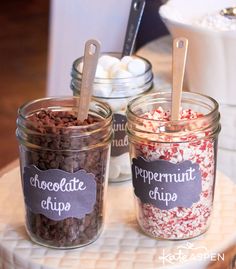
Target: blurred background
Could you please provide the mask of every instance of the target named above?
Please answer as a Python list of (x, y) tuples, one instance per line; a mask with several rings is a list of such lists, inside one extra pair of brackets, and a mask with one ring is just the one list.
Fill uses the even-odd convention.
[(0, 140), (0, 168), (12, 161), (18, 157), (18, 151), (17, 142), (15, 136), (15, 123), (18, 107), (26, 101), (44, 96), (46, 92), (47, 62), (49, 11), (49, 6), (50, 2), (47, 0), (12, 0), (1, 2), (0, 9), (0, 23), (1, 27), (0, 34), (0, 82), (1, 86), (0, 109), (0, 121), (1, 125)]
[[(99, 38), (102, 42), (104, 51), (121, 51), (127, 24), (131, 0), (120, 0), (117, 7), (117, 0), (98, 0), (94, 1), (72, 0), (12, 0), (10, 1), (2, 1), (0, 7), (0, 22), (1, 28), (0, 35), (1, 39), (0, 46), (0, 80), (1, 84), (0, 113), (1, 130), (0, 135), (0, 169), (18, 157), (18, 148), (15, 136), (15, 124), (18, 107), (30, 100), (39, 98), (49, 95), (72, 95), (69, 89), (70, 67), (74, 59), (81, 56), (85, 40), (89, 37)], [(158, 12), (159, 7), (165, 0), (146, 0), (146, 5), (137, 37), (136, 50), (158, 37), (167, 34), (167, 30), (161, 21)], [(106, 27), (99, 27), (98, 22)], [(102, 8), (97, 12), (102, 3)]]

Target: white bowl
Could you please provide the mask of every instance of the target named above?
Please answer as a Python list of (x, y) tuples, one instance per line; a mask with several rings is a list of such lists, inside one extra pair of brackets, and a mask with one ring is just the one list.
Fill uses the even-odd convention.
[(208, 28), (193, 24), (192, 21), (205, 15), (210, 14), (218, 13), (222, 8), (226, 8), (232, 6), (236, 6), (236, 1), (230, 0), (169, 0), (165, 5), (161, 6), (159, 12), (162, 19), (169, 30), (173, 38), (182, 36), (189, 39), (189, 47), (186, 68), (186, 73), (185, 86), (191, 91), (199, 92), (213, 97), (221, 104), (232, 105), (236, 105), (236, 30), (224, 31)]

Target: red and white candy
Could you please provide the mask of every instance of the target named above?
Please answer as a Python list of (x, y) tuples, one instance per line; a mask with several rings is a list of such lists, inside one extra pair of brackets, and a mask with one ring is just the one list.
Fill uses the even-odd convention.
[[(136, 202), (138, 210), (138, 221), (144, 232), (156, 238), (171, 239), (184, 239), (194, 237), (203, 233), (208, 228), (212, 209), (214, 186), (215, 160), (214, 151), (214, 140), (208, 137), (208, 133), (203, 132), (200, 136), (191, 134), (189, 137), (182, 138), (181, 143), (174, 141), (172, 141), (170, 136), (168, 136), (166, 143), (154, 143), (136, 144), (136, 154), (140, 155), (149, 161), (152, 161), (160, 159), (168, 161), (172, 163), (177, 163), (188, 160), (194, 163), (198, 163), (200, 168), (202, 188), (199, 201), (195, 203), (194, 202), (190, 208), (176, 207), (168, 210), (162, 210), (149, 203), (143, 203), (140, 199), (136, 197)], [(145, 119), (168, 121), (170, 120), (170, 111), (164, 111), (161, 107), (156, 110), (145, 114)], [(190, 109), (180, 111), (180, 120), (188, 120), (202, 117), (202, 114), (195, 112)], [(155, 122), (146, 120), (146, 130), (156, 133), (157, 129), (155, 125)], [(160, 142), (165, 142), (165, 137), (162, 137)]]

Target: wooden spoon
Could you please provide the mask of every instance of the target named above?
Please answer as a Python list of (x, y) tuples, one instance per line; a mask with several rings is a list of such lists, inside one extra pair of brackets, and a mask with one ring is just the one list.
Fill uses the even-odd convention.
[(81, 83), (80, 98), (79, 96), (77, 107), (78, 105), (78, 114), (77, 119), (83, 122), (88, 117), (89, 107), (93, 89), (93, 83), (96, 71), (97, 64), (100, 52), (100, 43), (98, 40), (92, 39), (86, 42), (85, 46), (83, 62), (82, 82)]
[(171, 117), (171, 121), (175, 121), (179, 119), (179, 113), (181, 101), (181, 96), (183, 84), (184, 75), (185, 67), (187, 52), (188, 44), (188, 40), (185, 38), (182, 37), (174, 39), (173, 43), (173, 47), (172, 74), (172, 98)]

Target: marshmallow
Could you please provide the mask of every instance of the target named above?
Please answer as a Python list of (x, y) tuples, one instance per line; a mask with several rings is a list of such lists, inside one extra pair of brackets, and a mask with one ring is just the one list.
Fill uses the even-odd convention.
[(137, 76), (145, 73), (146, 69), (146, 65), (144, 61), (140, 59), (134, 59), (128, 63), (127, 68), (127, 69), (132, 75)]
[(116, 63), (118, 63), (121, 61), (118, 58), (107, 55), (104, 55), (100, 57), (98, 61), (99, 64), (107, 71), (109, 71), (109, 68)]
[(115, 158), (111, 158), (110, 161), (109, 177), (109, 179), (113, 180), (118, 178), (120, 174), (120, 166), (116, 164), (116, 163), (113, 159)]
[[(104, 55), (99, 58), (97, 67), (95, 77), (100, 78), (115, 78), (115, 79), (119, 78), (123, 79), (124, 78), (131, 78), (138, 75), (144, 74), (146, 70), (146, 66), (145, 62), (141, 59), (130, 56), (124, 56), (120, 61), (118, 58), (108, 55)], [(81, 62), (78, 66), (78, 71), (82, 73), (83, 69), (83, 62)]]
[(110, 78), (114, 78), (115, 74), (119, 71), (121, 70), (125, 70), (126, 68), (126, 66), (120, 62), (116, 63), (114, 63), (109, 69), (109, 74)]
[(129, 153), (125, 153), (121, 155), (117, 157), (116, 156), (116, 161), (120, 166), (121, 174), (129, 175), (131, 173), (130, 160)]
[(108, 78), (108, 72), (104, 70), (104, 68), (99, 64), (98, 63), (96, 70), (95, 77), (98, 78)]
[(133, 60), (133, 57), (129, 56), (124, 56), (121, 60), (120, 59), (121, 63), (125, 65), (126, 66), (127, 66), (129, 62)]
[(132, 75), (130, 72), (121, 69), (116, 72), (115, 73), (113, 77), (113, 90), (111, 96), (112, 97), (123, 97), (127, 95), (129, 90), (130, 90), (130, 86), (132, 83)]
[[(97, 64), (96, 70), (95, 77), (102, 78), (108, 78), (108, 72), (104, 70), (105, 69), (101, 66), (103, 65)], [(83, 64), (84, 66), (83, 62), (80, 62), (77, 68), (77, 69), (81, 74), (83, 71)]]
[(130, 163), (125, 164), (124, 166), (120, 166), (121, 174), (128, 175), (132, 174), (131, 173), (131, 168)]
[(131, 171), (130, 162), (129, 153), (125, 153), (121, 155), (116, 157), (111, 157), (110, 161), (109, 178), (109, 179), (113, 181), (118, 180), (121, 174), (126, 175), (130, 175)]
[[(110, 96), (111, 92), (112, 92), (112, 88), (111, 84), (107, 83), (105, 85), (105, 83), (100, 85), (96, 83), (94, 83), (93, 90), (93, 95), (99, 97), (106, 97)], [(104, 79), (108, 78), (108, 73), (99, 63), (97, 66), (95, 77), (98, 78), (104, 78)]]
[(131, 78), (132, 76), (133, 75), (129, 72), (125, 70), (121, 70), (123, 69), (116, 71), (113, 77), (114, 78), (116, 79), (121, 78), (119, 79), (127, 78)]

